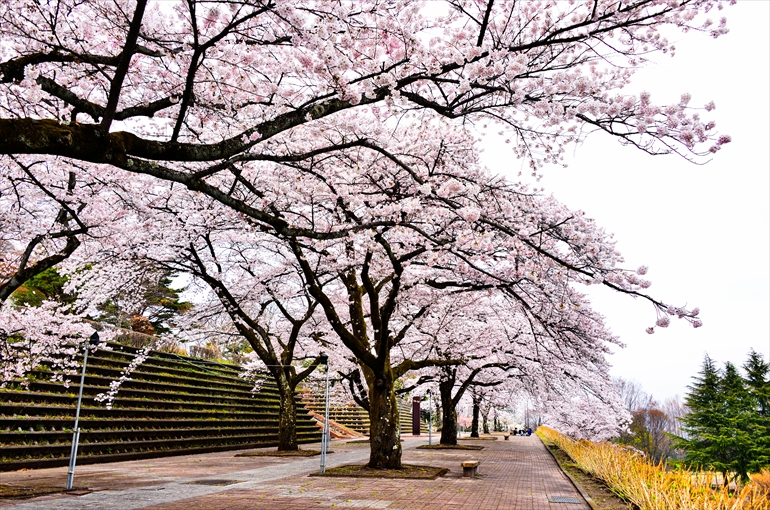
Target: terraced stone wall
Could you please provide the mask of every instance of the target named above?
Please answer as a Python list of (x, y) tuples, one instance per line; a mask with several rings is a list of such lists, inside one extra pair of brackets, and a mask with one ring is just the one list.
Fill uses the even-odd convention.
[[(331, 406), (329, 411), (330, 419), (347, 427), (355, 431), (368, 436), (370, 431), (369, 413), (366, 410), (354, 403), (344, 406)], [(411, 434), (412, 430), (412, 408), (411, 404), (404, 400), (398, 399), (400, 428), (402, 434)], [(301, 399), (307, 408), (321, 414), (325, 413), (325, 404), (323, 395), (306, 391), (301, 393)], [(421, 423), (421, 433), (428, 433), (427, 423)]]
[[(238, 377), (240, 367), (167, 353), (155, 352), (131, 374), (131, 380), (123, 383), (111, 410), (94, 400), (95, 395), (108, 392), (110, 382), (119, 378), (122, 371), (136, 356), (140, 349), (111, 343), (112, 350), (100, 350), (89, 354), (80, 419), (81, 429), (78, 464), (106, 462), (277, 445), (279, 397), (274, 383), (267, 379), (258, 393), (252, 394), (253, 385)], [(50, 381), (52, 373), (38, 369), (26, 388), (18, 384), (0, 390), (0, 471), (68, 465), (80, 375), (72, 376), (69, 387)], [(300, 403), (297, 420), (297, 431), (300, 444), (320, 441), (320, 429)]]

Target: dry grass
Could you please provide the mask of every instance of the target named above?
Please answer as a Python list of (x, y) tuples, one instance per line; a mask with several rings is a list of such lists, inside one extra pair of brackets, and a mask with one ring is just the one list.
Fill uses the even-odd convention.
[(766, 469), (761, 469), (763, 470), (759, 473), (751, 475), (752, 483), (757, 485), (765, 493), (766, 497), (770, 497), (770, 470)]
[[(709, 473), (684, 470), (666, 471), (661, 466), (651, 464), (644, 457), (608, 443), (599, 444), (586, 441), (574, 441), (552, 429), (540, 427), (536, 433), (547, 443), (554, 444), (566, 453), (586, 472), (602, 480), (625, 498), (640, 508), (654, 510), (770, 510), (770, 498), (759, 482), (751, 483), (734, 492), (722, 487), (712, 488), (711, 483), (713, 476)], [(770, 481), (770, 472), (764, 477)]]

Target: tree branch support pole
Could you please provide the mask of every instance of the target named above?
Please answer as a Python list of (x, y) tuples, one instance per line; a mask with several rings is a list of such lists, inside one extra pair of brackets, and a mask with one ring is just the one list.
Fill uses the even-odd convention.
[(99, 340), (98, 332), (94, 332), (85, 344), (83, 365), (82, 368), (81, 379), (77, 403), (75, 421), (73, 432), (73, 436), (70, 459), (67, 475), (66, 490), (72, 489), (73, 485), (75, 467), (80, 434), (79, 421), (84, 384), (89, 346), (98, 344)]

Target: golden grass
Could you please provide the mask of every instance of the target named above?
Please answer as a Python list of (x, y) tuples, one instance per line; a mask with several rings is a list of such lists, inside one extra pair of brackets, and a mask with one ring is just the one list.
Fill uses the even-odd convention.
[(767, 497), (770, 497), (770, 470), (766, 469), (762, 469), (761, 473), (753, 474), (751, 476), (752, 483), (756, 484), (765, 493)]
[[(640, 508), (646, 510), (770, 510), (770, 499), (765, 485), (764, 491), (761, 482), (748, 483), (737, 492), (730, 492), (725, 487), (712, 488), (713, 477), (710, 473), (686, 470), (666, 471), (659, 465), (652, 464), (642, 456), (610, 443), (594, 443), (587, 441), (575, 441), (547, 427), (540, 427), (537, 433), (545, 443), (557, 446), (570, 456), (583, 470), (603, 481), (615, 491)], [(766, 474), (754, 475), (770, 482), (770, 473), (762, 471)]]

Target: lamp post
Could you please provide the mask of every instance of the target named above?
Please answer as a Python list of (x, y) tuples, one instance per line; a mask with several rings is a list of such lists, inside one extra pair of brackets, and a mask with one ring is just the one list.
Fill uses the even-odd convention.
[(319, 356), (319, 365), (324, 365), (326, 368), (325, 395), (325, 414), (322, 441), (320, 468), (320, 473), (323, 474), (326, 468), (326, 458), (328, 447), (330, 430), (329, 427), (329, 376), (328, 355), (322, 353)]
[(88, 342), (85, 343), (83, 364), (82, 368), (81, 379), (77, 403), (75, 421), (73, 432), (73, 436), (69, 466), (67, 475), (66, 490), (72, 489), (80, 434), (79, 419), (84, 383), (84, 379), (86, 371), (87, 358), (90, 345), (98, 345), (99, 341), (99, 335), (95, 331), (90, 337)]
[(432, 445), (432, 394), (430, 389), (428, 389), (429, 405), (429, 421), (428, 425), (429, 437), (429, 445)]

